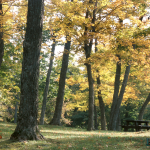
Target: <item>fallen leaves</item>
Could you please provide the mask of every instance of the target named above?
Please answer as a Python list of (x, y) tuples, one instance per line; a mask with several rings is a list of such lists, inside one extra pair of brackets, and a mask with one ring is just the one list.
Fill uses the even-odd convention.
[(38, 146), (38, 149), (42, 149), (41, 146)]
[(72, 147), (71, 143), (70, 145), (66, 146), (68, 147)]
[[(141, 134), (138, 134), (134, 132), (126, 132), (126, 134), (123, 132), (102, 131), (100, 132), (98, 131), (88, 132), (84, 130), (79, 130), (75, 128), (68, 128), (64, 127), (61, 129), (58, 127), (53, 126), (55, 127), (43, 127), (43, 131), (45, 135), (45, 136), (49, 137), (44, 141), (36, 141), (35, 145), (35, 141), (25, 141), (21, 144), (17, 143), (14, 143), (19, 147), (20, 145), (22, 149), (29, 149), (32, 145), (32, 149), (43, 150), (41, 149), (46, 149), (69, 150), (74, 149), (87, 150), (91, 149), (91, 150), (95, 149), (96, 150), (119, 149), (130, 149), (131, 147), (134, 149), (144, 149), (146, 146), (145, 139), (149, 137), (149, 132), (145, 132)], [(0, 130), (2, 130), (0, 134), (3, 138), (0, 142), (4, 140), (6, 139), (4, 138), (9, 138), (11, 133), (7, 132), (11, 131), (12, 127), (6, 127), (4, 131), (1, 127), (2, 126), (0, 123)], [(4, 149), (3, 148), (7, 149), (9, 148), (5, 146), (7, 145), (0, 145), (0, 149)], [(13, 146), (12, 144), (9, 145)], [(147, 149), (149, 148), (148, 146)]]

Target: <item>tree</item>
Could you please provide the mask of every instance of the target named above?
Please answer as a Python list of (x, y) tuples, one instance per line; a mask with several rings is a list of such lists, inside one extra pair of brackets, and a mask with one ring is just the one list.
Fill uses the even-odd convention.
[[(87, 130), (89, 131), (94, 129), (94, 94), (93, 81), (91, 68), (91, 64), (90, 63), (86, 63), (87, 69), (88, 78), (89, 88), (89, 113), (88, 124), (88, 128)], [(89, 46), (86, 40), (85, 42), (84, 49), (85, 50), (86, 58), (87, 60), (90, 56), (92, 45), (92, 39), (89, 44)], [(87, 30), (85, 28), (85, 37), (86, 35)]]
[[(86, 61), (87, 61), (85, 64), (87, 68), (88, 81), (89, 87), (89, 104), (88, 125), (87, 130), (90, 131), (94, 129), (94, 88), (93, 83), (92, 70), (90, 62), (88, 62), (91, 55), (92, 48), (93, 42), (93, 37), (91, 33), (91, 37), (88, 36), (88, 32), (90, 33), (88, 26), (86, 24), (84, 34), (85, 39), (84, 42), (84, 49), (86, 57)], [(91, 23), (95, 24), (96, 14), (96, 9), (94, 9), (92, 13), (92, 18)], [(87, 8), (85, 19), (89, 19), (87, 18), (91, 17), (91, 15), (89, 9)], [(97, 2), (98, 1), (94, 2), (91, 0), (89, 0), (89, 4), (94, 4), (95, 7), (97, 7)], [(92, 30), (93, 34), (95, 31), (95, 27), (93, 27)]]
[[(123, 55), (121, 53), (122, 50), (127, 52), (132, 49), (134, 49), (136, 52), (135, 45), (136, 44), (133, 44), (132, 40), (127, 44), (122, 44), (125, 42), (125, 38), (120, 38), (122, 36), (118, 36), (119, 38), (116, 38), (117, 43), (118, 43), (117, 50), (118, 51), (116, 55), (118, 58), (117, 64), (116, 67), (116, 71), (114, 87), (114, 91), (113, 100), (111, 108), (110, 117), (109, 126), (109, 130), (117, 130), (119, 125), (119, 116), (120, 108), (123, 97), (127, 83), (130, 70), (130, 66), (131, 66), (129, 63), (131, 63), (131, 62), (128, 56), (125, 59), (125, 57), (123, 58), (127, 61), (128, 59), (128, 63), (126, 67), (125, 75), (124, 76), (124, 81), (123, 79), (121, 90), (120, 88), (120, 84), (121, 70), (121, 61), (123, 57), (122, 57)], [(118, 23), (119, 21), (120, 27), (117, 29), (121, 28), (123, 32), (123, 28), (126, 28), (126, 26), (123, 26), (123, 20), (120, 18), (118, 18)], [(129, 36), (125, 36), (128, 37), (128, 41), (132, 36), (133, 39), (134, 37), (134, 42), (136, 41), (136, 37), (133, 33), (137, 31), (136, 27), (132, 32), (133, 32), (131, 37)], [(121, 43), (118, 41), (122, 41), (122, 43)], [(120, 90), (120, 92), (119, 93), (119, 88)]]
[(53, 39), (53, 42), (52, 47), (50, 60), (49, 67), (47, 74), (46, 83), (44, 91), (43, 101), (41, 115), (40, 120), (40, 124), (43, 125), (44, 123), (44, 118), (46, 107), (46, 103), (48, 91), (49, 87), (50, 77), (52, 69), (54, 56), (55, 47), (56, 43), (55, 45), (55, 39)]
[(60, 72), (59, 86), (57, 95), (56, 104), (55, 110), (53, 118), (50, 123), (50, 124), (54, 125), (58, 125), (62, 124), (60, 122), (62, 110), (63, 102), (64, 95), (65, 83), (67, 70), (68, 66), (69, 56), (69, 52), (71, 44), (71, 41), (67, 41), (67, 43), (65, 43), (63, 58), (62, 63), (61, 74)]
[[(72, 10), (73, 4), (73, 0), (65, 2), (58, 3), (56, 2), (56, 5), (58, 5), (58, 9), (60, 12), (60, 14), (58, 16), (61, 18), (57, 18), (56, 17), (57, 23), (59, 19), (59, 27), (56, 28), (57, 30), (60, 29), (59, 31), (60, 33), (58, 34), (62, 35), (61, 31), (62, 32), (66, 34), (64, 34), (66, 37), (66, 41), (65, 43), (63, 56), (62, 63), (61, 74), (60, 72), (59, 86), (57, 96), (55, 110), (53, 118), (50, 123), (50, 124), (55, 125), (59, 125), (61, 124), (60, 120), (61, 118), (62, 110), (64, 95), (65, 85), (66, 75), (68, 67), (69, 56), (71, 45), (71, 38), (73, 33), (72, 28), (73, 30), (74, 25), (71, 19), (70, 18), (70, 13)], [(62, 8), (63, 6), (64, 8), (63, 10)], [(55, 5), (55, 2), (53, 2), (54, 3)], [(62, 4), (62, 7), (61, 6)]]
[(109, 130), (116, 130), (117, 128), (117, 121), (120, 108), (123, 97), (127, 83), (130, 70), (130, 65), (129, 63), (126, 67), (126, 69), (123, 82), (122, 81), (122, 86), (119, 94), (119, 90), (120, 83), (121, 67), (121, 62), (119, 61), (117, 62), (116, 73), (114, 87), (114, 92), (113, 101), (111, 109), (110, 118), (109, 126)]
[(19, 115), (16, 128), (14, 132), (11, 136), (10, 139), (15, 140), (36, 140), (45, 138), (41, 135), (37, 125), (37, 117), (38, 97), (38, 87), (39, 67), (39, 62), (41, 45), (42, 35), (43, 20), (44, 6), (44, 0), (29, 0), (28, 3), (27, 27), (26, 30), (25, 39), (23, 43), (23, 60), (22, 64), (21, 85), (21, 93), (20, 100)]
[(150, 92), (147, 98), (143, 104), (140, 110), (138, 118), (139, 120), (143, 120), (143, 118), (144, 112), (146, 107), (150, 101)]

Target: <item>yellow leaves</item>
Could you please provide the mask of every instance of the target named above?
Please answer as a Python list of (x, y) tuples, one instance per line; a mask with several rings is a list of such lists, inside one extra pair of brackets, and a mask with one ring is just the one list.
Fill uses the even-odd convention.
[(47, 47), (48, 45), (46, 43), (42, 43), (42, 47), (43, 46)]
[[(18, 30), (21, 29), (20, 26), (22, 27), (23, 23), (24, 25), (26, 21), (27, 7), (28, 6), (23, 4), (25, 4), (28, 3), (23, 0), (21, 2), (21, 6), (17, 7), (19, 5), (19, 1), (13, 1), (14, 0), (10, 1), (2, 1), (4, 2), (3, 9), (3, 15), (4, 15), (0, 20), (2, 21), (3, 25), (3, 31), (5, 32), (4, 37), (5, 42), (7, 42), (7, 39), (12, 39), (12, 35), (16, 36), (16, 33), (21, 34), (23, 33), (23, 30)], [(12, 1), (13, 2), (14, 6), (12, 5)]]
[(123, 102), (124, 102), (129, 99), (136, 100), (139, 98), (137, 97), (138, 91), (132, 87), (128, 86), (126, 88), (126, 92), (124, 93)]
[(87, 105), (88, 107), (88, 92), (81, 93), (83, 92), (79, 91), (76, 91), (76, 93), (75, 94), (71, 94), (71, 95), (73, 99), (73, 101), (67, 104), (66, 108), (68, 111), (71, 107), (71, 109), (76, 108), (78, 108), (78, 110), (85, 111), (88, 109)]
[(20, 88), (17, 86), (13, 86), (13, 89), (17, 91), (15, 92), (20, 92)]
[(70, 78), (66, 80), (66, 83), (70, 85), (74, 85), (76, 82), (72, 76)]
[[(83, 24), (84, 20), (82, 19), (85, 19), (84, 15), (80, 15), (84, 9), (83, 4), (77, 1), (69, 2), (71, 1), (62, 1), (56, 2), (52, 1), (52, 4), (54, 8), (55, 6), (55, 10), (52, 11), (53, 14), (51, 18), (55, 18), (50, 20), (52, 21), (49, 22), (51, 29), (52, 29), (56, 30), (61, 29), (54, 34), (61, 36), (59, 35), (65, 35), (67, 34), (72, 35), (76, 32), (76, 28), (75, 30), (74, 25), (79, 25), (79, 26)], [(47, 11), (49, 11), (48, 9)]]
[(58, 17), (56, 17), (55, 20), (56, 22), (60, 22), (60, 18)]

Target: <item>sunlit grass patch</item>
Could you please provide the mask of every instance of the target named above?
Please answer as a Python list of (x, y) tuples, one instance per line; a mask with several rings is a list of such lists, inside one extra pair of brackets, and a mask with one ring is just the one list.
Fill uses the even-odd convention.
[(41, 132), (45, 137), (47, 139), (40, 141), (34, 141), (14, 142), (9, 140), (10, 136), (13, 132), (15, 128), (16, 125), (11, 123), (0, 123), (0, 135), (2, 135), (2, 139), (0, 139), (0, 150), (31, 150), (39, 149), (46, 150), (102, 150), (114, 150), (112, 149), (124, 150), (128, 149), (135, 150), (139, 150), (150, 149), (150, 147), (146, 146), (146, 138), (150, 137), (150, 131), (134, 132), (125, 132), (103, 131), (99, 130), (90, 132), (83, 129), (74, 128), (59, 126), (43, 125), (39, 125), (39, 128)]

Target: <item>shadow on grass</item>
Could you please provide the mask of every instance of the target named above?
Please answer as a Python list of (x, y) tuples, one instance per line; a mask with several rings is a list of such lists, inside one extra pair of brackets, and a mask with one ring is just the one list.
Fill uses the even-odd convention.
[(141, 150), (150, 149), (150, 147), (147, 147), (146, 144), (146, 138), (144, 137), (109, 137), (105, 136), (101, 137), (95, 136), (86, 137), (66, 138), (60, 138), (56, 139), (46, 138), (45, 140), (39, 141), (32, 141), (20, 142), (9, 140), (5, 140), (1, 142), (0, 143), (0, 149), (3, 150), (11, 149), (16, 150), (27, 149), (32, 150), (36, 149), (53, 150), (68, 150), (86, 150), (88, 149), (93, 150), (97, 150), (101, 149), (106, 150), (110, 150), (114, 149), (123, 150), (129, 149), (134, 150)]
[[(12, 126), (8, 124), (5, 125), (7, 126), (4, 126), (4, 130), (2, 130), (3, 135), (4, 133), (4, 138), (0, 140), (0, 150), (33, 150), (37, 149), (48, 150), (100, 150), (98, 149), (107, 150), (114, 150), (112, 149), (124, 150), (128, 149), (133, 150), (141, 150), (150, 149), (150, 146), (146, 146), (146, 138), (150, 137), (150, 132), (125, 132), (103, 131), (91, 131), (91, 132), (81, 129), (71, 128), (56, 126), (49, 126), (45, 125), (40, 127), (41, 132), (46, 139), (45, 140), (37, 141), (27, 141), (21, 142), (9, 140), (12, 131), (10, 132), (12, 128)], [(1, 128), (3, 125), (0, 124)]]
[(11, 139), (5, 139), (7, 140), (0, 141), (0, 148), (1, 150), (6, 149), (6, 150), (9, 149), (13, 148), (16, 144), (18, 148), (20, 147), (21, 149), (21, 145), (19, 141), (9, 140)]

